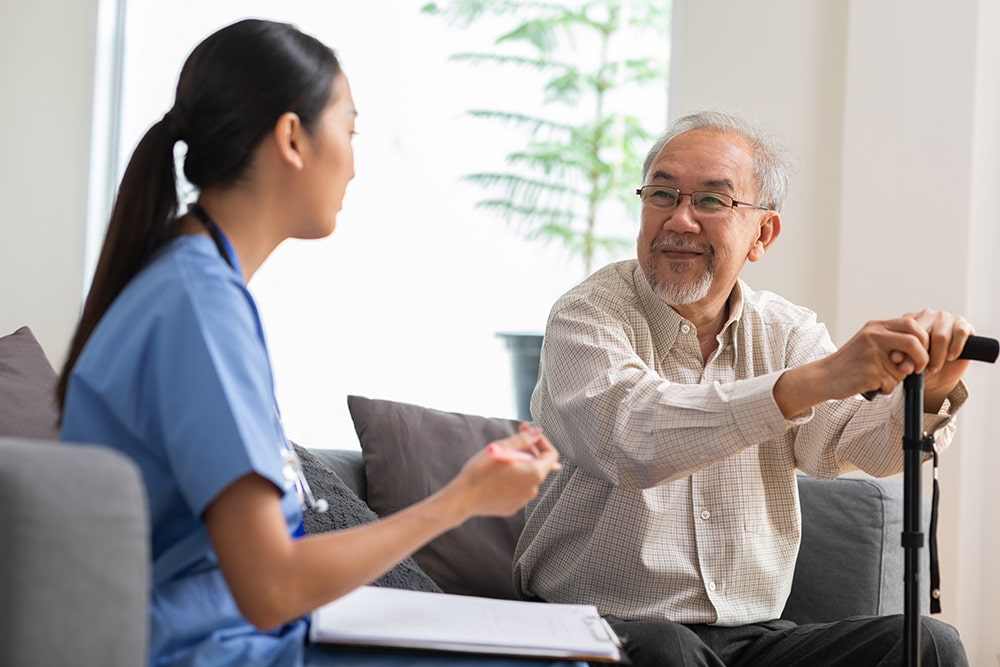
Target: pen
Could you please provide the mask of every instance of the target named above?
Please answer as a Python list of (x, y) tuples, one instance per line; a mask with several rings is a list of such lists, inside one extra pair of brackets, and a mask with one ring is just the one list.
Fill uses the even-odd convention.
[(604, 617), (599, 617), (602, 625), (609, 638), (616, 647), (620, 649), (624, 647), (620, 637), (607, 621)]
[(519, 461), (533, 461), (535, 457), (526, 452), (512, 449), (492, 443), (486, 448), (495, 460), (508, 462)]

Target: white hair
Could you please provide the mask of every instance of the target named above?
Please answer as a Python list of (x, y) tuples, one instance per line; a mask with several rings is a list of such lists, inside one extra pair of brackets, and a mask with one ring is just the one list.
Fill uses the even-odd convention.
[(758, 128), (741, 118), (729, 113), (713, 111), (702, 111), (679, 118), (657, 139), (645, 158), (642, 174), (644, 184), (648, 182), (649, 172), (655, 159), (666, 144), (680, 134), (697, 129), (709, 129), (737, 134), (748, 141), (753, 151), (754, 170), (758, 191), (758, 203), (765, 205), (775, 211), (780, 211), (786, 197), (790, 180), (791, 164), (785, 156), (783, 149)]

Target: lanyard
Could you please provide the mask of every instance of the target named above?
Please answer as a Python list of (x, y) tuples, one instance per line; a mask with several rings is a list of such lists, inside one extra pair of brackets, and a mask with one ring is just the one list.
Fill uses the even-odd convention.
[(200, 221), (209, 233), (218, 250), (221, 257), (242, 277), (242, 270), (237, 256), (232, 245), (217, 224), (198, 203), (194, 203), (189, 206), (189, 212)]

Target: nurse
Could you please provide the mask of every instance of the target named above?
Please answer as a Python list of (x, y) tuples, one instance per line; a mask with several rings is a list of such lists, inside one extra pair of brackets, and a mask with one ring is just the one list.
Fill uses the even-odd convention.
[[(91, 288), (60, 379), (63, 440), (106, 444), (129, 455), (141, 469), (148, 493), (153, 563), (150, 665), (452, 664), (465, 658), (339, 654), (305, 646), (309, 611), (374, 579), (434, 537), (477, 515), (509, 515), (524, 505), (550, 471), (559, 468), (556, 451), (539, 431), (528, 425), (499, 445), (531, 454), (527, 457), (493, 456), (483, 448), (448, 485), (424, 501), (376, 523), (342, 531), (300, 537), (302, 517), (299, 494), (286, 486), (286, 471), (294, 467), (274, 402), (272, 371), (257, 309), (246, 283), (284, 238), (322, 238), (333, 232), (347, 184), (354, 176), (352, 141), (356, 112), (348, 81), (331, 49), (288, 24), (246, 19), (219, 30), (196, 47), (182, 68), (173, 107), (141, 138), (123, 177)], [(185, 144), (184, 174), (197, 189), (197, 202), (180, 212), (173, 152), (178, 142)], [(484, 659), (482, 665), (512, 662)]]

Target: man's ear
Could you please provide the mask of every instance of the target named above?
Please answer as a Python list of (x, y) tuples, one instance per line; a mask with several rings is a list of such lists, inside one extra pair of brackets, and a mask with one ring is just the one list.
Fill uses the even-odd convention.
[(748, 259), (752, 262), (758, 261), (765, 253), (779, 236), (781, 229), (781, 224), (780, 215), (776, 212), (772, 211), (768, 211), (760, 223), (758, 238), (751, 247), (748, 254)]
[(282, 161), (296, 169), (302, 169), (304, 165), (303, 151), (305, 142), (305, 132), (299, 117), (295, 112), (286, 112), (280, 116), (272, 131), (272, 137), (275, 142), (278, 155)]

